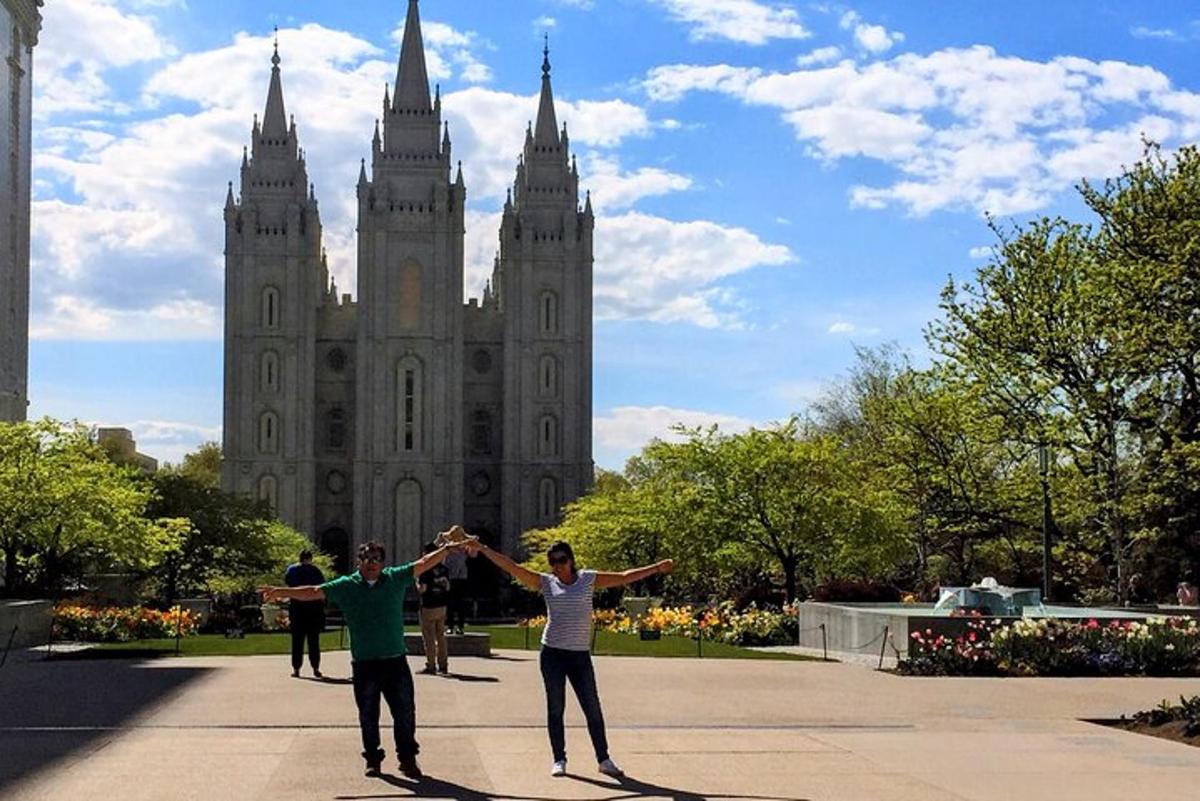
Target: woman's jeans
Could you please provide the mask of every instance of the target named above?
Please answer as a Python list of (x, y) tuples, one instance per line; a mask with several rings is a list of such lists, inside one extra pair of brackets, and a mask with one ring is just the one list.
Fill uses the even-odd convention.
[(565, 684), (569, 680), (582, 709), (598, 763), (609, 757), (604, 721), (590, 653), (585, 651), (574, 651), (543, 646), (540, 653), (540, 666), (546, 691), (548, 728), (554, 761), (566, 760), (564, 721), (565, 697)]
[(415, 707), (413, 679), (404, 656), (386, 659), (357, 661), (352, 664), (354, 693), (358, 711), (364, 751), (362, 756), (372, 763), (381, 759), (379, 722), (381, 696), (386, 700), (394, 722), (394, 738), (397, 757), (401, 759), (416, 756), (419, 750), (415, 737)]

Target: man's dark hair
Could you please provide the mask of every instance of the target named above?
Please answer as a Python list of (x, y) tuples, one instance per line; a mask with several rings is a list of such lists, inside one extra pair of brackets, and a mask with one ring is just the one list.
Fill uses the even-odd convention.
[(358, 546), (357, 554), (359, 560), (365, 559), (370, 554), (377, 554), (382, 559), (386, 559), (386, 548), (381, 544), (373, 541), (369, 541)]
[(570, 562), (572, 573), (575, 576), (578, 572), (575, 562), (574, 554), (570, 544), (564, 541), (557, 541), (547, 548), (547, 559), (550, 560), (556, 553), (567, 557)]
[(300, 552), (299, 557), (300, 562), (305, 562), (313, 560), (313, 551), (306, 549)]

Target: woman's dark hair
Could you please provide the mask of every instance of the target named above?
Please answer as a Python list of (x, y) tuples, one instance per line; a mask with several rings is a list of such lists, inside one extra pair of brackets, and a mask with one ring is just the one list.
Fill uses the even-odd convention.
[(361, 560), (365, 558), (370, 554), (378, 554), (380, 559), (386, 559), (386, 554), (385, 547), (381, 544), (373, 541), (369, 541), (360, 545), (357, 551), (358, 559)]
[(562, 541), (557, 541), (547, 548), (547, 559), (549, 560), (557, 553), (566, 556), (570, 562), (572, 575), (576, 575), (578, 572), (573, 551), (569, 543)]

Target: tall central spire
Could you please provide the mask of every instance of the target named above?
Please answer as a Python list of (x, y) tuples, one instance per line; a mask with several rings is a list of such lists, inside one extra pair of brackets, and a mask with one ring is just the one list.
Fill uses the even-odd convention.
[(265, 138), (274, 139), (281, 139), (286, 137), (288, 132), (288, 126), (283, 97), (280, 66), (281, 61), (278, 48), (278, 34), (276, 30), (275, 50), (271, 60), (272, 64), (272, 70), (267, 101), (263, 120), (262, 133)]
[(429, 112), (431, 108), (429, 86), (418, 7), (418, 0), (409, 0), (402, 46), (395, 87), (393, 109), (398, 110), (411, 110)]
[(540, 147), (556, 147), (560, 144), (550, 76), (551, 70), (549, 59), (548, 34), (547, 34), (542, 69), (542, 81), (541, 94), (535, 132), (535, 144)]

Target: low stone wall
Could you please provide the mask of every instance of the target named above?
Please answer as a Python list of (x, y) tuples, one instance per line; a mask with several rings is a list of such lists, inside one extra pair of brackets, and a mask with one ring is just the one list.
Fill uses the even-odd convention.
[[(447, 635), (447, 647), (449, 656), (466, 656), (491, 657), (490, 640), (490, 634), (486, 633), (472, 632), (468, 633)], [(424, 656), (424, 650), (423, 638), (420, 633), (406, 632), (405, 637), (406, 647), (409, 654), (417, 656)]]
[(799, 646), (810, 655), (821, 656), (827, 650), (829, 658), (844, 661), (852, 661), (878, 666), (881, 648), (884, 653), (884, 666), (895, 666), (898, 650), (902, 658), (907, 655), (910, 617), (892, 613), (886, 608), (874, 608), (867, 604), (860, 604), (853, 607), (815, 602), (804, 602), (799, 605)]
[(42, 600), (0, 601), (0, 654), (11, 644), (13, 649), (44, 645), (49, 641), (53, 606), (50, 601)]

